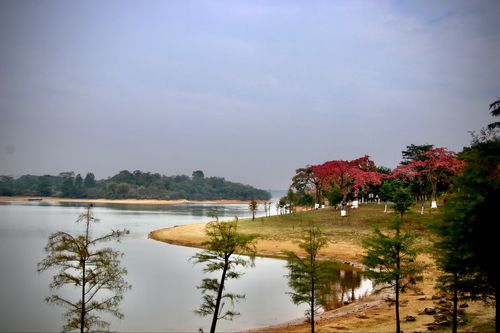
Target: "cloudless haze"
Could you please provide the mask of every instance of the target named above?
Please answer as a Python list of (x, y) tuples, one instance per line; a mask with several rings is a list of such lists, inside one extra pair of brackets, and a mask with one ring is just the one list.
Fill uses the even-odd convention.
[(341, 1), (80, 1), (14, 1), (0, 0), (0, 174), (56, 174), (62, 171), (94, 172), (97, 178), (105, 178), (125, 169), (158, 172), (166, 175), (191, 174), (193, 170), (203, 170), (206, 176), (217, 176), (266, 189), (282, 189), (288, 186), (296, 168), (335, 159), (352, 159), (367, 154), (379, 165), (395, 168), (406, 145), (427, 143), (457, 151), (470, 144), (470, 132), (492, 122), (487, 105), (500, 96), (500, 1)]

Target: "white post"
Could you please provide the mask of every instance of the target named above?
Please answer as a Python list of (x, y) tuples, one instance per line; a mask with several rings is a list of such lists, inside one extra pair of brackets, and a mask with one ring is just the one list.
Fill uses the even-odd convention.
[(384, 212), (385, 213), (387, 213), (387, 203), (385, 203)]
[(431, 205), (431, 209), (437, 209), (437, 202), (434, 200), (432, 200)]

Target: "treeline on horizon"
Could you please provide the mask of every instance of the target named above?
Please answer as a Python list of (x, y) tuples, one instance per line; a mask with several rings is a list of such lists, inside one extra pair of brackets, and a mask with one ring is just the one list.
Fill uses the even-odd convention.
[(58, 176), (50, 175), (26, 175), (16, 178), (9, 176), (0, 175), (0, 196), (35, 196), (73, 198), (79, 198), (136, 199), (152, 199), (175, 200), (179, 199), (194, 200), (270, 200), (271, 194), (267, 191), (255, 188), (249, 185), (228, 181), (221, 177), (205, 177), (203, 171), (199, 170), (193, 172), (191, 177), (184, 175), (167, 176), (138, 170), (131, 172), (124, 170), (111, 177), (101, 180), (96, 180), (94, 175), (91, 171), (83, 177), (73, 172), (61, 172)]

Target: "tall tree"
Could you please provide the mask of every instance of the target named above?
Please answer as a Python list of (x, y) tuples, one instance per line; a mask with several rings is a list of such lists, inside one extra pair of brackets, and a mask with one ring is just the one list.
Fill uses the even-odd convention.
[(74, 195), (74, 172), (70, 171), (72, 172), (62, 172), (58, 175), (61, 177), (62, 181), (60, 190), (63, 197), (73, 197)]
[(363, 263), (368, 269), (366, 275), (374, 280), (375, 285), (380, 285), (384, 286), (379, 291), (386, 288), (393, 288), (395, 295), (395, 301), (394, 299), (396, 322), (396, 332), (401, 333), (400, 322), (399, 301), (400, 293), (404, 293), (408, 287), (415, 285), (417, 281), (422, 280), (422, 273), (425, 267), (416, 261), (418, 251), (415, 245), (415, 236), (408, 233), (404, 235), (401, 231), (401, 226), (405, 212), (409, 209), (409, 193), (403, 189), (399, 189), (398, 194), (394, 196), (395, 204), (395, 211), (400, 215), (389, 227), (392, 232), (385, 234), (378, 229), (375, 229), (374, 235), (364, 240), (363, 245), (367, 252), (363, 259)]
[(298, 246), (305, 251), (307, 255), (303, 257), (293, 252), (287, 252), (288, 261), (287, 266), (289, 270), (289, 284), (294, 291), (290, 293), (292, 300), (295, 304), (301, 304), (306, 303), (309, 308), (306, 312), (306, 316), (310, 322), (311, 328), (311, 332), (315, 333), (315, 314), (319, 307), (319, 295), (325, 292), (325, 288), (327, 288), (327, 281), (325, 278), (325, 267), (317, 259), (319, 250), (328, 244), (327, 238), (317, 226), (310, 225), (303, 235)]
[(436, 244), (437, 262), (444, 273), (440, 278), (440, 286), (453, 290), (454, 305), (453, 328), (456, 329), (457, 322), (456, 313), (456, 304), (459, 298), (479, 300), (496, 305), (496, 318), (498, 318), (498, 309), (496, 302), (499, 286), (499, 280), (498, 269), (490, 263), (491, 254), (498, 252), (496, 233), (492, 232), (495, 221), (493, 217), (497, 215), (500, 195), (500, 139), (496, 139), (475, 143), (458, 155), (467, 163), (462, 174), (456, 178), (456, 188), (445, 205), (445, 214), (441, 225), (433, 226), (441, 238)]
[(85, 177), (83, 182), (83, 186), (87, 188), (96, 186), (96, 182), (95, 177), (93, 173), (89, 172), (90, 173), (87, 173)]
[(430, 149), (420, 155), (420, 158), (413, 160), (407, 164), (402, 164), (392, 171), (392, 177), (402, 177), (410, 180), (416, 177), (425, 177), (431, 186), (431, 190), (432, 208), (437, 208), (436, 200), (438, 183), (442, 182), (449, 183), (452, 176), (458, 173), (464, 166), (463, 161), (459, 160), (454, 152), (450, 151), (445, 148), (433, 148), (435, 149)]
[(39, 195), (44, 196), (51, 196), (52, 194), (52, 176), (48, 175), (43, 175), (45, 176), (40, 176), (38, 179), (38, 189)]
[(252, 220), (255, 220), (255, 216), (258, 208), (258, 205), (256, 200), (251, 200), (249, 204), (249, 209), (252, 214)]
[[(244, 295), (225, 292), (227, 280), (240, 278), (244, 274), (235, 270), (239, 266), (245, 267), (253, 263), (255, 252), (255, 236), (238, 233), (237, 228), (237, 222), (211, 222), (206, 225), (205, 231), (209, 239), (202, 244), (206, 249), (192, 257), (195, 263), (201, 263), (205, 264), (204, 273), (222, 272), (220, 279), (208, 278), (203, 279), (201, 284), (198, 288), (202, 290), (203, 296), (203, 302), (199, 309), (194, 312), (202, 316), (212, 315), (212, 320), (210, 332), (215, 333), (218, 319), (225, 319), (230, 320), (239, 313), (231, 309), (224, 310), (225, 302), (227, 299), (232, 305), (244, 297)], [(249, 255), (248, 259), (239, 255), (243, 253)]]
[(403, 161), (402, 159), (401, 164), (406, 165), (413, 162), (413, 161), (426, 159), (421, 155), (431, 149), (433, 149), (434, 145), (430, 144), (418, 145), (412, 144), (408, 146), (407, 145), (406, 150), (402, 151), (402, 155)]
[(296, 169), (296, 173), (292, 179), (292, 183), (290, 187), (294, 189), (299, 192), (310, 193), (308, 192), (314, 193), (315, 203), (318, 205), (324, 204), (322, 198), (323, 185), (318, 175), (313, 172), (311, 166), (306, 166), (308, 167)]
[(49, 303), (58, 305), (68, 308), (65, 313), (66, 323), (61, 330), (65, 332), (77, 329), (82, 333), (94, 330), (108, 330), (110, 325), (100, 317), (98, 313), (104, 313), (123, 318), (123, 314), (119, 311), (118, 306), (122, 299), (124, 294), (131, 286), (123, 279), (127, 273), (126, 269), (120, 266), (120, 257), (124, 254), (110, 247), (98, 247), (99, 244), (112, 240), (119, 241), (124, 235), (129, 234), (127, 230), (115, 230), (95, 238), (91, 238), (91, 225), (98, 221), (92, 213), (92, 203), (77, 219), (77, 223), (84, 223), (84, 230), (82, 234), (73, 235), (66, 232), (57, 232), (50, 235), (45, 250), (48, 256), (38, 263), (38, 271), (42, 272), (51, 269), (58, 269), (49, 286), (52, 290), (57, 290), (64, 286), (76, 286), (80, 288), (80, 296), (74, 300), (55, 294), (45, 299)]
[[(347, 201), (347, 197), (350, 193), (354, 193), (355, 201), (357, 200), (358, 192), (361, 188), (364, 192), (369, 184), (380, 184), (383, 177), (382, 174), (378, 173), (374, 162), (369, 159), (369, 156), (365, 156), (351, 161), (337, 160), (329, 161), (319, 165), (314, 165), (310, 167), (312, 171), (320, 181), (321, 184), (328, 184), (329, 187), (333, 184), (339, 189), (342, 196), (342, 207), (345, 207)], [(326, 185), (323, 185), (323, 189), (327, 189)]]

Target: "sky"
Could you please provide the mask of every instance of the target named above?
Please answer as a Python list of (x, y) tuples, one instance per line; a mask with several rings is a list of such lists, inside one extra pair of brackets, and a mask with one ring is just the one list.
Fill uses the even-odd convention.
[(31, 0), (15, 1), (0, 0), (0, 174), (17, 176), (25, 174), (57, 174), (64, 171), (93, 172), (98, 179), (106, 178), (124, 170), (141, 170), (167, 175), (190, 174), (195, 170), (203, 170), (206, 176), (215, 176), (265, 189), (286, 189), (297, 168), (332, 160), (350, 160), (368, 154), (377, 165), (395, 168), (401, 160), (401, 152), (410, 144), (431, 144), (458, 152), (471, 143), (470, 131), (477, 131), (495, 120), (488, 112), (489, 104), (500, 97), (500, 1), (420, 1), (233, 1), (174, 1), (84, 0), (65, 1)]

